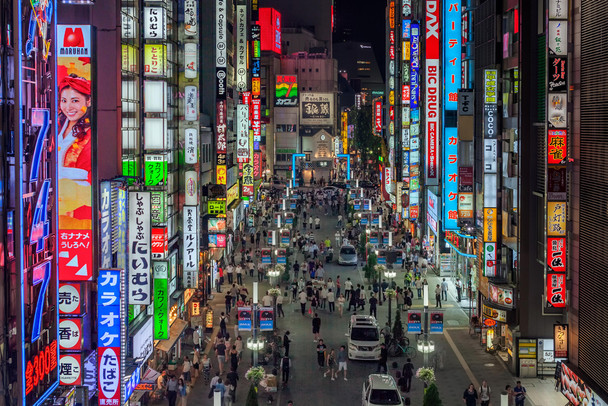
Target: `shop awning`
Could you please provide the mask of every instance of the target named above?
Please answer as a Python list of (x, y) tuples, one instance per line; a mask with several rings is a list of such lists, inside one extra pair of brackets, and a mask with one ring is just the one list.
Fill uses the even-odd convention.
[(159, 340), (156, 346), (156, 349), (166, 352), (169, 352), (175, 344), (176, 342), (188, 325), (186, 321), (180, 319), (176, 319), (170, 327), (170, 332), (169, 330), (170, 337), (166, 340)]

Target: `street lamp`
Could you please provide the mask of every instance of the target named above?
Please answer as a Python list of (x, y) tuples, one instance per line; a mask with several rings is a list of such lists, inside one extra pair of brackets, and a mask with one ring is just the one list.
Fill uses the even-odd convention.
[(258, 313), (259, 309), (258, 296), (258, 282), (253, 282), (253, 304), (252, 311), (253, 309), (252, 337), (248, 338), (246, 344), (248, 349), (252, 350), (252, 365), (257, 367), (258, 363), (258, 352), (264, 348), (264, 340), (258, 338)]
[(435, 346), (434, 342), (429, 340), (428, 336), (429, 328), (429, 305), (428, 288), (428, 284), (423, 284), (423, 290), (424, 298), (423, 296), (424, 314), (424, 331), (422, 335), (422, 339), (417, 341), (417, 350), (423, 353), (424, 357), (424, 366), (428, 366), (428, 354), (435, 351)]
[(396, 276), (396, 271), (387, 269), (385, 269), (384, 272), (384, 277), (389, 279), (391, 283), (390, 284), (390, 290), (387, 294), (388, 298), (388, 319), (389, 327), (392, 323), (392, 296), (394, 292), (393, 288), (392, 287), (392, 281)]

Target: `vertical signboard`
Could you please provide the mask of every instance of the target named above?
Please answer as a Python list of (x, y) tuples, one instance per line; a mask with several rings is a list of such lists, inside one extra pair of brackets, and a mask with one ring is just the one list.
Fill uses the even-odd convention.
[(249, 161), (249, 109), (248, 105), (244, 104), (238, 104), (236, 112), (237, 148), (237, 162), (242, 163)]
[(458, 90), (461, 86), (462, 71), (461, 62), (462, 51), (461, 46), (462, 31), (461, 33), (462, 17), (460, 4), (457, 2), (443, 1), (443, 60), (442, 67), (444, 88), (443, 89), (442, 111), (443, 115), (443, 143), (442, 147), (443, 167), (443, 193), (444, 197), (443, 224), (445, 230), (458, 230), (458, 133), (457, 124)]
[(169, 339), (169, 323), (168, 316), (169, 312), (168, 271), (168, 263), (165, 261), (158, 261), (153, 263), (154, 289), (154, 340)]
[(247, 90), (247, 4), (237, 4), (236, 7), (236, 39), (235, 37), (236, 46), (235, 50), (236, 62), (235, 70), (236, 76), (236, 85), (237, 91), (242, 92)]
[(100, 405), (112, 405), (121, 404), (121, 393), (122, 371), (124, 367), (122, 363), (121, 348), (125, 347), (125, 338), (123, 334), (122, 324), (124, 323), (126, 305), (125, 300), (125, 291), (123, 271), (116, 269), (104, 269), (99, 271), (97, 286), (97, 301), (98, 315), (97, 319), (98, 341), (98, 397)]
[(58, 93), (57, 126), (59, 132), (57, 137), (58, 163), (58, 215), (59, 221), (58, 246), (59, 279), (65, 281), (90, 280), (93, 274), (92, 189), (92, 152), (95, 142), (93, 131), (94, 124), (92, 86), (92, 60), (91, 27), (86, 25), (57, 25), (57, 89)]
[(568, 54), (567, 50), (569, 21), (569, 4), (567, 0), (557, 1), (553, 0), (547, 2), (548, 14), (546, 54), (547, 61), (546, 142), (546, 229), (547, 239), (546, 294), (548, 307), (564, 308), (566, 304), (567, 238), (567, 214), (568, 202), (567, 177), (569, 156), (568, 121)]
[(496, 274), (501, 231), (497, 216), (499, 209), (497, 194), (500, 169), (498, 162), (499, 151), (498, 134), (498, 124), (497, 103), (499, 98), (498, 91), (498, 71), (494, 69), (485, 69), (484, 74), (484, 122), (483, 127), (484, 149), (484, 166), (483, 177), (484, 209), (483, 224), (484, 228), (483, 273), (485, 277), (495, 277)]
[(196, 288), (198, 283), (199, 244), (198, 232), (199, 228), (198, 206), (184, 206), (183, 215), (183, 239), (184, 243), (183, 252), (183, 278), (184, 288)]
[(129, 282), (128, 303), (131, 305), (149, 305), (151, 302), (151, 285), (150, 281), (151, 263), (151, 254), (150, 193), (134, 191), (129, 193), (129, 263)]
[(100, 263), (102, 268), (109, 268), (112, 264), (112, 221), (111, 217), (112, 213), (111, 188), (111, 181), (103, 181), (100, 186), (100, 230), (101, 244)]
[(426, 85), (425, 100), (426, 122), (426, 185), (438, 185), (439, 181), (438, 146), (440, 89), (439, 66), (439, 51), (440, 47), (439, 30), (439, 0), (426, 0), (426, 35), (425, 40), (426, 62), (425, 80)]

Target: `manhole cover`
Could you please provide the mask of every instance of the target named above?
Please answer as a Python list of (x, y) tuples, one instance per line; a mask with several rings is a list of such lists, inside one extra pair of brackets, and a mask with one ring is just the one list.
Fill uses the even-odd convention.
[(493, 367), (496, 365), (492, 363), (487, 363), (483, 365), (486, 367)]

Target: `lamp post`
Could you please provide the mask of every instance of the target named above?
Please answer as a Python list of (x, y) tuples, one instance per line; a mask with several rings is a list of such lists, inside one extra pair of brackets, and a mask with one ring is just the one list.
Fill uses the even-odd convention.
[(392, 281), (396, 276), (396, 271), (386, 269), (384, 272), (384, 277), (389, 279), (391, 283), (390, 282), (389, 288), (391, 289), (391, 293), (387, 295), (388, 297), (388, 317), (389, 327), (392, 323)]
[(258, 356), (259, 350), (264, 349), (264, 340), (258, 338), (258, 326), (259, 320), (258, 313), (259, 309), (258, 296), (258, 282), (253, 282), (253, 301), (252, 312), (253, 316), (252, 329), (252, 337), (247, 340), (247, 346), (252, 352), (252, 364), (254, 367), (258, 365)]
[(417, 343), (417, 350), (423, 353), (424, 359), (424, 366), (426, 367), (428, 364), (428, 354), (434, 351), (435, 347), (434, 342), (429, 340), (428, 336), (429, 328), (429, 313), (428, 284), (423, 284), (423, 290), (424, 298), (423, 296), (424, 314), (424, 328), (421, 340), (420, 338)]

